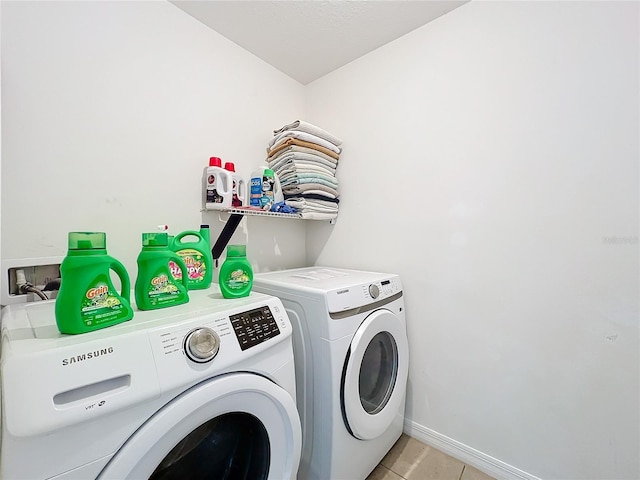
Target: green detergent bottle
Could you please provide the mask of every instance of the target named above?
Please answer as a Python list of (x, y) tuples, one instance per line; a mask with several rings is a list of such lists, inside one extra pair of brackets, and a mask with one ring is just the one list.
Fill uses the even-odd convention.
[(253, 280), (253, 271), (251, 265), (246, 257), (246, 245), (228, 245), (226, 258), (220, 269), (219, 278), (219, 287), (224, 298), (238, 298), (248, 296), (251, 291)]
[[(68, 252), (60, 267), (61, 277), (61, 285), (55, 304), (55, 315), (58, 328), (62, 333), (71, 334), (84, 333), (114, 325), (131, 319), (134, 313), (130, 303), (130, 280), (125, 268), (119, 261), (107, 254), (106, 247), (106, 234), (102, 232), (69, 232), (68, 237)], [(110, 278), (110, 270), (114, 271), (121, 280), (121, 291), (117, 292)]]
[[(188, 270), (188, 289), (192, 290), (209, 288), (212, 280), (213, 262), (210, 240), (209, 225), (201, 225), (199, 231), (189, 230), (180, 233), (174, 237), (170, 245), (171, 250), (180, 255)], [(182, 273), (175, 262), (170, 262), (171, 270), (174, 279), (178, 280), (182, 280)], [(182, 240), (186, 236), (196, 237), (197, 241), (183, 242)]]
[[(168, 248), (168, 233), (142, 233), (142, 249), (137, 259), (138, 271), (134, 290), (137, 307), (141, 310), (150, 310), (183, 304), (189, 302), (188, 289), (188, 271), (181, 257)], [(170, 262), (181, 270), (181, 280), (175, 280), (171, 272)]]

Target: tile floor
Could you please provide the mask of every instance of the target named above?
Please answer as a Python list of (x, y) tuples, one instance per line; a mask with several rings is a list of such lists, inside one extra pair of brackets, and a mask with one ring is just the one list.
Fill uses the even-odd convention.
[(391, 450), (369, 476), (366, 480), (494, 480), (493, 478), (480, 471), (413, 438), (403, 434)]

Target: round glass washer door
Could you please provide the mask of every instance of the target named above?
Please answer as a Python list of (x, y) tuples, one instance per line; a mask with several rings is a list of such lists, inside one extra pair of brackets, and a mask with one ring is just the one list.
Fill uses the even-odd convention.
[(397, 415), (405, 399), (406, 386), (408, 371), (408, 344), (405, 326), (398, 317), (388, 310), (382, 309), (374, 312), (366, 318), (355, 333), (351, 343), (342, 381), (342, 398), (345, 420), (349, 429), (354, 437), (364, 440), (377, 438), (389, 427)]
[[(295, 479), (300, 459), (301, 445), (301, 430), (295, 402), (285, 390), (264, 377), (246, 373), (236, 373), (213, 378), (190, 389), (178, 396), (149, 418), (124, 444), (100, 473), (97, 479), (166, 479), (185, 466), (201, 469), (190, 479), (211, 478), (250, 478), (276, 480)], [(225, 451), (229, 452), (226, 458), (228, 464), (235, 463), (231, 476), (220, 476), (216, 466), (224, 463), (225, 458), (210, 462), (211, 470), (201, 468), (213, 452), (221, 454)], [(236, 457), (235, 447), (249, 448), (260, 458), (253, 458), (245, 452)], [(250, 435), (239, 435), (238, 429), (253, 429)], [(223, 442), (216, 445), (206, 445), (212, 442)]]

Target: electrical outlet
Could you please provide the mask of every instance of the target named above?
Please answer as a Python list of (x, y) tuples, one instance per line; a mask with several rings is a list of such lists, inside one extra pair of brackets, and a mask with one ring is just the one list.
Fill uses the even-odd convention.
[[(2, 261), (2, 277), (0, 280), (0, 294), (1, 305), (7, 305), (17, 303), (24, 303), (34, 301), (42, 301), (38, 295), (31, 293), (23, 293), (19, 292), (18, 277), (19, 270), (24, 273), (25, 280), (37, 288), (44, 291), (47, 296), (52, 300), (57, 294), (57, 290), (55, 287), (55, 280), (60, 278), (60, 266), (64, 257), (44, 257), (40, 258), (15, 259)], [(49, 287), (49, 291), (44, 289)]]

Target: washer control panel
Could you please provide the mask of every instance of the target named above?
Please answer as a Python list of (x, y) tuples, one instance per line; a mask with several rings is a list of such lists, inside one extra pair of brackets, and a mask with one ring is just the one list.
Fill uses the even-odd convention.
[(201, 327), (193, 330), (186, 335), (184, 343), (184, 350), (187, 356), (193, 361), (199, 363), (204, 363), (212, 360), (218, 352), (220, 345), (220, 338), (216, 332), (212, 329), (207, 327)]
[[(260, 355), (269, 349), (287, 354), (283, 349), (273, 349), (274, 346), (288, 339), (292, 332), (291, 324), (280, 299), (256, 293), (248, 298), (233, 301), (234, 308), (217, 308), (195, 303), (191, 307), (195, 314), (188, 314), (179, 319), (172, 317), (154, 329), (144, 329), (150, 340), (161, 390), (168, 391), (179, 386), (191, 383), (229, 369), (236, 369), (238, 365), (250, 365), (243, 363), (256, 355)], [(266, 369), (274, 367), (261, 362), (253, 367)], [(219, 302), (220, 307), (228, 306), (232, 301)], [(210, 303), (210, 297), (204, 297), (202, 304), (206, 300)], [(281, 364), (283, 359), (277, 359), (276, 363)]]
[(248, 311), (233, 315), (229, 317), (240, 346), (243, 351), (254, 346), (259, 344), (268, 339), (279, 335), (280, 331), (271, 311), (269, 307), (265, 306)]

